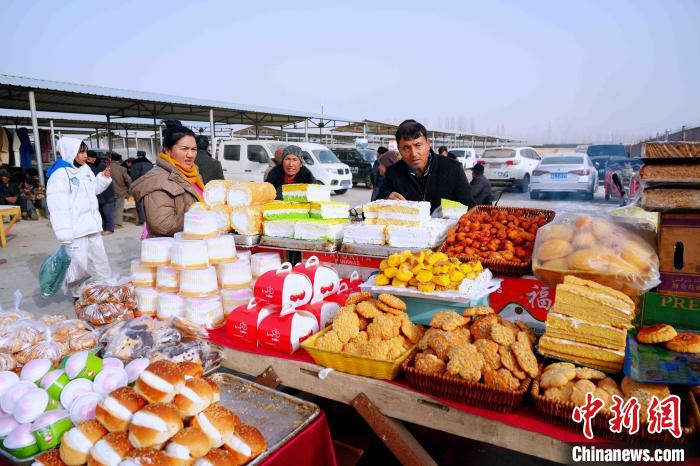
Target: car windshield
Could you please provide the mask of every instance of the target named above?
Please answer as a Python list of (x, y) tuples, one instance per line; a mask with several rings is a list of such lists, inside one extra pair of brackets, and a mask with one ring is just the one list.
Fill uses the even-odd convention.
[(515, 150), (511, 149), (488, 149), (483, 152), (482, 158), (513, 158), (515, 155)]
[(376, 151), (370, 150), (364, 150), (360, 151), (361, 154), (363, 159), (368, 162), (374, 162), (376, 159)]
[(325, 150), (314, 150), (312, 151), (321, 164), (326, 164), (341, 163), (332, 151), (323, 149)]
[(632, 160), (627, 158), (612, 158), (607, 161), (606, 168), (613, 170), (620, 169), (625, 166), (632, 166)]
[(583, 157), (558, 157), (545, 157), (541, 162), (541, 164), (558, 164), (575, 165), (579, 165), (583, 163)]
[(605, 155), (610, 156), (618, 156), (625, 157), (626, 155), (625, 150), (623, 145), (619, 144), (612, 145), (593, 145), (589, 146), (587, 150), (587, 154), (589, 157)]
[(465, 156), (465, 151), (463, 150), (451, 150), (449, 152), (460, 158)]

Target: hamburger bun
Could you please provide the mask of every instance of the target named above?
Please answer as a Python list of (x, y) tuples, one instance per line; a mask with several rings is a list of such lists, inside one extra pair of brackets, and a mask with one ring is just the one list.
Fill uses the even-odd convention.
[(179, 390), (183, 387), (185, 379), (183, 373), (178, 364), (167, 360), (159, 360), (150, 364), (143, 372), (136, 381), (134, 388), (136, 392), (142, 396), (150, 403), (168, 403), (172, 401)]
[(96, 420), (90, 420), (81, 423), (64, 434), (61, 440), (61, 444), (59, 449), (61, 460), (69, 466), (73, 466), (82, 465), (86, 463), (90, 451), (96, 442), (107, 434), (107, 430)]
[(187, 380), (184, 386), (175, 397), (173, 401), (180, 411), (180, 415), (184, 418), (188, 418), (197, 414), (207, 408), (213, 402), (214, 392), (209, 382), (203, 378), (195, 377)]
[(209, 439), (203, 431), (196, 427), (187, 427), (176, 434), (167, 445), (164, 451), (171, 459), (175, 466), (188, 466), (196, 459), (204, 456), (210, 450), (209, 445)]
[(98, 419), (109, 432), (126, 431), (133, 414), (143, 408), (147, 403), (145, 399), (138, 394), (130, 387), (122, 387), (112, 392), (97, 405), (95, 413), (97, 421)]
[(183, 423), (176, 406), (169, 403), (157, 403), (148, 405), (134, 415), (129, 426), (129, 439), (134, 447), (139, 448), (160, 448), (179, 431), (183, 428)]
[(106, 435), (101, 439), (97, 441), (90, 451), (87, 463), (88, 466), (117, 466), (133, 448), (128, 438), (127, 432), (113, 432)]
[(216, 403), (211, 405), (206, 409), (192, 418), (190, 426), (199, 428), (206, 434), (210, 441), (210, 448), (220, 448), (224, 443), (224, 439), (231, 435), (241, 424), (239, 418), (232, 412), (220, 404)]
[(224, 449), (230, 453), (235, 458), (240, 462), (237, 464), (244, 464), (252, 460), (265, 450), (266, 446), (266, 442), (260, 431), (253, 426), (242, 424), (236, 430), (234, 434), (227, 438), (224, 444)]

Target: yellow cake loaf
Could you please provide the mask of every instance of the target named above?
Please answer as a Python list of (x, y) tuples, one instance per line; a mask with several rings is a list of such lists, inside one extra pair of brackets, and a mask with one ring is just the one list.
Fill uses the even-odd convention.
[(634, 316), (634, 302), (627, 296), (620, 292), (588, 280), (584, 280), (571, 276), (566, 276), (563, 283), (556, 287), (556, 297), (552, 312), (584, 320), (588, 322), (608, 325), (622, 329), (632, 328), (630, 324)]
[(626, 344), (626, 330), (613, 327), (609, 325), (593, 323), (549, 311), (546, 321), (546, 334), (551, 337), (589, 344), (620, 351), (624, 351)]
[(561, 339), (551, 337), (546, 334), (540, 338), (538, 345), (539, 353), (556, 358), (569, 360), (586, 366), (603, 370), (609, 372), (619, 372), (622, 368), (624, 361), (625, 352), (603, 348), (597, 346)]

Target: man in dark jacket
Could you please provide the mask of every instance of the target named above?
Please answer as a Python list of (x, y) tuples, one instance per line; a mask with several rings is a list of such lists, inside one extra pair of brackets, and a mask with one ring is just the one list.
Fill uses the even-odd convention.
[(223, 180), (224, 178), (222, 166), (220, 162), (212, 158), (208, 151), (209, 145), (209, 139), (203, 135), (197, 136), (197, 155), (195, 160), (195, 164), (197, 167), (204, 184), (205, 184), (212, 180)]
[(471, 208), (475, 205), (465, 173), (460, 163), (447, 157), (439, 156), (430, 152), (430, 141), (427, 136), (427, 130), (423, 125), (413, 120), (405, 120), (398, 128), (395, 136), (402, 159), (387, 169), (385, 174), (385, 178), (377, 198), (382, 199), (418, 201), (428, 201), (431, 205), (431, 211), (435, 210), (440, 205), (443, 198), (459, 202)]
[(473, 177), (470, 184), (472, 197), (477, 205), (491, 205), (492, 202), (491, 187), (490, 183), (484, 175), (484, 168), (483, 164), (477, 163), (472, 169)]
[[(99, 209), (102, 219), (102, 226), (103, 230), (102, 235), (106, 236), (114, 233), (115, 225), (114, 226), (115, 205), (116, 201), (114, 187), (113, 183), (111, 183), (107, 189), (97, 196)], [(106, 162), (99, 159), (94, 151), (88, 151), (88, 155), (86, 163), (95, 175), (103, 171), (107, 168)]]
[[(129, 170), (129, 174), (133, 182), (134, 182), (142, 176), (149, 172), (153, 168), (153, 164), (147, 159), (145, 151), (137, 151), (137, 158), (133, 162), (131, 167)], [(145, 214), (142, 206), (140, 202), (136, 202), (136, 207), (138, 218), (138, 225), (143, 225), (145, 221)]]

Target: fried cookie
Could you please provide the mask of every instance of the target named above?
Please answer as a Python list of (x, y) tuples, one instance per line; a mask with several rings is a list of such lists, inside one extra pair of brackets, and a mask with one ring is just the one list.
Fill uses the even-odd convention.
[(378, 300), (383, 303), (395, 309), (402, 311), (406, 311), (406, 305), (404, 301), (397, 297), (389, 294), (383, 293), (378, 296)]
[(585, 404), (586, 400), (586, 394), (590, 392), (591, 393), (595, 394), (596, 388), (595, 384), (589, 380), (584, 379), (576, 381), (574, 384), (571, 396), (571, 401), (577, 406), (581, 406)]
[(491, 339), (495, 342), (502, 345), (508, 346), (515, 342), (515, 334), (513, 330), (503, 325), (498, 323), (494, 323), (491, 327)]
[(499, 347), (498, 343), (490, 340), (484, 339), (479, 339), (474, 342), (474, 345), (484, 358), (485, 362), (487, 366), (494, 370), (500, 369), (502, 364), (500, 355), (499, 354)]
[(355, 311), (361, 316), (367, 319), (372, 319), (380, 315), (381, 315), (381, 311), (376, 307), (372, 300), (367, 300), (358, 303), (355, 307)]
[(539, 373), (539, 369), (536, 358), (530, 346), (526, 343), (519, 341), (517, 341), (510, 346), (512, 350), (516, 360), (523, 371), (524, 371), (534, 379)]
[(403, 335), (413, 344), (417, 343), (423, 335), (423, 330), (422, 326), (417, 325), (413, 323), (407, 319), (401, 319), (401, 325), (400, 330)]
[(518, 332), (519, 328), (512, 322), (504, 318), (499, 315), (497, 315), (497, 319), (499, 324), (510, 329), (514, 334)]
[(700, 353), (700, 335), (686, 332), (682, 332), (677, 334), (674, 338), (665, 343), (666, 348), (674, 352), (691, 353)]
[(338, 352), (342, 351), (344, 345), (342, 341), (340, 340), (336, 331), (331, 329), (323, 335), (316, 340), (315, 345), (318, 349), (333, 351)]
[(499, 370), (494, 370), (487, 367), (483, 370), (484, 382), (487, 385), (495, 387), (502, 390), (513, 391), (518, 389), (520, 383), (507, 369), (503, 368)]
[(332, 329), (336, 332), (338, 337), (341, 342), (346, 343), (352, 338), (358, 335), (360, 331), (359, 326), (360, 325), (359, 318), (353, 311), (345, 310), (341, 309), (336, 315), (332, 323)]
[(359, 327), (360, 331), (365, 331), (370, 321), (367, 319), (358, 314), (359, 323)]
[(527, 345), (531, 348), (532, 348), (534, 343), (530, 337), (527, 332), (521, 330), (516, 332), (516, 338), (515, 336), (516, 341), (523, 343)]
[(439, 328), (448, 331), (454, 330), (459, 327), (464, 326), (469, 320), (453, 311), (439, 311), (432, 316), (431, 323), (431, 327), (435, 328)]
[(443, 331), (439, 329), (428, 328), (425, 332), (421, 338), (418, 343), (418, 348), (421, 350), (427, 350), (430, 346), (430, 342), (432, 335)]
[(515, 359), (511, 350), (510, 347), (500, 346), (498, 350), (502, 365), (510, 371), (514, 376), (520, 380), (524, 380), (527, 376), (525, 372), (521, 370), (519, 365)]
[(480, 353), (477, 351), (475, 346), (471, 344), (461, 346), (456, 346), (451, 348), (448, 352), (448, 357), (449, 361), (447, 365), (447, 372), (453, 375), (458, 375), (467, 381), (478, 382), (481, 378), (481, 372), (484, 365), (484, 360)]
[(574, 383), (570, 381), (560, 387), (552, 387), (545, 390), (544, 393), (545, 398), (552, 399), (563, 402), (567, 402), (571, 401), (571, 396), (573, 391)]
[(368, 325), (367, 330), (370, 340), (375, 339), (388, 340), (399, 335), (401, 324), (401, 320), (391, 316), (382, 314), (378, 316)]
[(494, 309), (488, 306), (476, 306), (465, 309), (462, 315), (465, 317), (471, 317), (481, 315), (495, 314)]
[(405, 311), (395, 308), (392, 307), (383, 302), (377, 300), (376, 304), (377, 308), (385, 313), (398, 316), (405, 314)]
[(414, 366), (416, 370), (423, 372), (434, 374), (443, 374), (446, 369), (446, 363), (439, 358), (433, 354), (423, 353), (417, 354), (414, 362)]
[[(543, 370), (543, 373), (548, 371), (551, 370), (560, 369), (575, 370), (576, 366), (574, 364), (566, 362), (558, 362), (547, 365)], [(571, 377), (573, 378), (575, 375)]]
[(624, 395), (620, 389), (617, 383), (613, 379), (609, 377), (605, 377), (605, 378), (597, 382), (597, 388), (607, 391), (611, 398), (613, 395), (617, 395), (622, 398), (624, 398)]
[(672, 326), (665, 324), (658, 324), (660, 325), (646, 326), (641, 328), (637, 334), (637, 341), (641, 343), (648, 344), (664, 343), (673, 339), (677, 334), (676, 330)]
[(601, 380), (606, 378), (606, 374), (601, 371), (594, 369), (586, 367), (577, 367), (575, 370), (576, 374), (576, 378), (581, 379), (592, 379)]
[(602, 409), (607, 411), (612, 404), (611, 394), (609, 393), (605, 390), (599, 387), (596, 387), (594, 394), (595, 397), (601, 399), (604, 403)]
[(514, 322), (517, 328), (521, 331), (525, 332), (527, 335), (530, 341), (531, 345), (534, 345), (536, 341), (536, 337), (534, 331), (525, 322), (518, 320)]
[(469, 327), (472, 336), (475, 340), (484, 338), (488, 339), (491, 338), (491, 327), (493, 324), (498, 322), (497, 316), (493, 314), (478, 316), (472, 320), (471, 324)]
[(560, 387), (564, 385), (575, 378), (576, 374), (575, 369), (564, 367), (559, 368), (546, 371), (543, 373), (540, 379), (540, 384), (543, 388)]
[(368, 292), (358, 292), (351, 294), (347, 299), (345, 305), (354, 305), (363, 301), (365, 301), (372, 298), (372, 293)]

